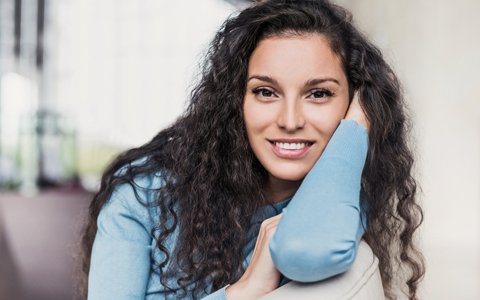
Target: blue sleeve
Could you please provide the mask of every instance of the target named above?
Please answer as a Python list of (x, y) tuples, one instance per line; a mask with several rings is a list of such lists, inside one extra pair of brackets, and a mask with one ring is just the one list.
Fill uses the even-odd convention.
[(150, 260), (152, 235), (151, 237), (150, 232), (153, 221), (145, 206), (138, 202), (132, 189), (128, 184), (124, 184), (115, 191), (102, 209), (97, 220), (97, 231), (92, 250), (88, 287), (88, 300), (112, 299), (123, 300), (144, 299), (146, 292), (150, 269)]
[[(117, 188), (100, 212), (97, 221), (97, 231), (92, 250), (91, 261), (88, 284), (88, 300), (95, 300), (132, 300), (145, 299), (148, 287), (151, 265), (151, 254), (153, 237), (151, 233), (152, 228), (159, 222), (159, 214), (154, 206), (149, 208), (144, 203), (151, 203), (153, 195), (146, 190), (140, 189), (136, 191), (143, 203), (139, 202), (136, 198), (135, 192), (130, 185), (124, 184)], [(207, 300), (226, 300), (225, 289), (230, 285), (226, 286), (203, 298)], [(152, 183), (149, 178), (140, 181), (140, 185), (157, 186), (161, 184)]]
[(201, 298), (201, 300), (227, 300), (226, 293), (226, 288), (230, 286), (230, 284), (227, 284), (227, 285), (220, 289), (212, 293), (205, 297)]
[(276, 231), (270, 243), (269, 248), (274, 264), (283, 275), (291, 280), (303, 282), (313, 282), (325, 279), (344, 272), (351, 266), (355, 259), (358, 244), (364, 232), (365, 218), (361, 216), (359, 204), (361, 176), (367, 153), (368, 145), (368, 136), (366, 128), (354, 121), (342, 120), (321, 156), (312, 169), (304, 179), (301, 185), (284, 211)]

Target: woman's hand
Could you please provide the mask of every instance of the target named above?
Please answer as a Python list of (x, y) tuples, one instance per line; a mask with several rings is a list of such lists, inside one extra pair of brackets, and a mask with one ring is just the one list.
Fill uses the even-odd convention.
[(273, 263), (269, 250), (269, 243), (274, 233), (281, 218), (282, 214), (280, 214), (263, 221), (260, 228), (259, 233), (251, 260), (245, 272), (237, 282), (226, 289), (227, 300), (244, 299), (256, 299), (272, 291), (278, 287), (281, 275)]
[(356, 91), (353, 98), (345, 117), (346, 120), (353, 120), (362, 125), (367, 129), (367, 132), (369, 132), (370, 126), (370, 124), (366, 115), (361, 105), (359, 97), (359, 93), (360, 92)]

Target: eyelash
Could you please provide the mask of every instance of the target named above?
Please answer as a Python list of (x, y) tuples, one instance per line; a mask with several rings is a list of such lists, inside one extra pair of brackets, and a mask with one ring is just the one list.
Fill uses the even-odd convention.
[(316, 99), (324, 98), (329, 97), (335, 96), (334, 95), (334, 93), (327, 89), (317, 89), (313, 91), (310, 94), (310, 96), (314, 95), (316, 93), (321, 93), (325, 96), (323, 97), (318, 97), (320, 98), (313, 97)]
[(257, 89), (253, 89), (252, 92), (253, 94), (258, 95), (265, 97), (272, 97), (270, 96), (266, 96), (261, 93), (266, 92), (268, 92), (272, 94), (272, 95), (276, 95), (275, 94), (272, 90), (264, 88), (255, 88)]
[[(257, 88), (252, 90), (252, 93), (256, 95), (259, 95), (263, 97), (271, 97), (275, 95), (274, 91), (271, 90), (266, 88)], [(309, 95), (309, 97), (314, 95), (316, 93), (322, 93), (323, 97), (312, 97), (315, 99), (322, 99), (327, 97), (331, 97), (335, 95), (334, 93), (327, 89), (321, 88), (323, 89), (316, 89), (312, 91)], [(265, 92), (267, 92), (271, 94), (270, 96), (266, 96), (262, 94)]]

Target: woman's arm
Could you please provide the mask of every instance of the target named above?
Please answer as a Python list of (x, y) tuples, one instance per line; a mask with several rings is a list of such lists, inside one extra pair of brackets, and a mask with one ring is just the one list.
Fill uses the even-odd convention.
[(312, 282), (321, 280), (346, 271), (354, 261), (358, 244), (364, 232), (359, 205), (361, 176), (367, 153), (368, 143), (368, 135), (365, 127), (352, 120), (342, 120), (323, 153), (312, 169), (307, 175), (286, 209), (269, 246), (273, 262), (282, 274), (292, 280), (304, 282)]
[[(159, 215), (156, 207), (149, 208), (138, 201), (135, 197), (135, 193), (130, 185), (125, 184), (117, 188), (101, 211), (97, 220), (98, 227), (92, 251), (90, 270), (89, 275), (88, 300), (112, 299), (119, 300), (132, 300), (145, 299), (148, 287), (151, 265), (152, 239), (151, 230), (159, 221)], [(210, 300), (226, 300), (225, 287), (203, 298)], [(142, 201), (149, 202), (153, 201), (154, 193), (150, 193), (146, 190), (139, 189), (137, 192)], [(140, 186), (149, 186), (153, 183), (147, 177), (139, 182)]]
[(119, 187), (112, 195), (99, 214), (97, 221), (97, 231), (92, 251), (90, 270), (89, 274), (88, 299), (94, 300), (101, 299), (133, 299), (144, 299), (146, 292), (150, 269), (151, 242), (152, 238), (150, 234), (151, 225), (146, 207), (137, 201), (131, 187), (126, 184)]

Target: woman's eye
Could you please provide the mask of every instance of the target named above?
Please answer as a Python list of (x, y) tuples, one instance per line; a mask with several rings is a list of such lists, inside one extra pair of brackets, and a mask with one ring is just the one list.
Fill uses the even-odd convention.
[(275, 95), (274, 92), (268, 89), (264, 88), (259, 88), (252, 91), (255, 95), (259, 95), (263, 97), (271, 97)]
[(331, 91), (324, 89), (318, 89), (320, 90), (315, 90), (309, 95), (312, 97), (316, 99), (320, 99), (333, 96), (333, 93)]

